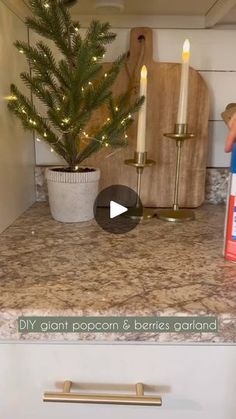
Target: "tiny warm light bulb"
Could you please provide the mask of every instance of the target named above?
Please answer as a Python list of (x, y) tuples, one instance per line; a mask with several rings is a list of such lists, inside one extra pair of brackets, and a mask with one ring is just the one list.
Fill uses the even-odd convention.
[(146, 80), (147, 78), (147, 68), (144, 64), (141, 69), (141, 78), (142, 80)]
[(190, 42), (187, 38), (184, 42), (183, 46), (183, 50), (182, 57), (183, 61), (189, 61), (190, 53)]
[(52, 154), (54, 152), (54, 150), (51, 146), (50, 152), (51, 151)]
[(11, 101), (16, 101), (17, 99), (17, 97), (13, 95), (7, 95), (9, 96), (4, 96), (3, 99)]

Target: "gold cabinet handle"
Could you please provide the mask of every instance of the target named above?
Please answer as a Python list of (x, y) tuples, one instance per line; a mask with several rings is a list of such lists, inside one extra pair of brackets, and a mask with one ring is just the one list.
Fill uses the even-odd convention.
[(48, 402), (57, 402), (84, 403), (107, 404), (137, 405), (154, 406), (162, 406), (162, 401), (161, 397), (157, 396), (144, 396), (144, 383), (137, 383), (135, 386), (136, 394), (132, 395), (126, 395), (118, 394), (120, 395), (102, 394), (82, 394), (71, 392), (72, 382), (70, 381), (65, 381), (63, 387), (63, 392), (45, 392), (43, 397), (43, 401)]

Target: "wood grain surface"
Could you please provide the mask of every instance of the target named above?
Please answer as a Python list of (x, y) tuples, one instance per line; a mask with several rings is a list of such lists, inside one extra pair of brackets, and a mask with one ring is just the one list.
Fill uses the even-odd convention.
[[(171, 207), (173, 203), (174, 181), (176, 158), (176, 146), (175, 141), (164, 137), (164, 133), (173, 131), (176, 122), (180, 87), (181, 63), (161, 63), (153, 61), (153, 43), (152, 30), (148, 28), (133, 28), (131, 33), (129, 57), (127, 66), (121, 72), (114, 88), (114, 92), (118, 94), (132, 82), (134, 87), (134, 94), (139, 95), (139, 81), (141, 65), (145, 64), (148, 69), (147, 114), (147, 125), (146, 140), (148, 157), (156, 161), (156, 165), (145, 169), (143, 176), (141, 197), (143, 205), (153, 207)], [(208, 145), (209, 98), (207, 86), (199, 73), (191, 67), (190, 72), (188, 117), (189, 131), (195, 133), (195, 138), (185, 141), (182, 150), (179, 202), (181, 207), (198, 207), (203, 203), (205, 195), (205, 181)], [(127, 147), (117, 150), (105, 149), (88, 159), (85, 163), (101, 168), (101, 176), (100, 189), (115, 184), (123, 184), (136, 189), (136, 174), (135, 169), (124, 164), (124, 160), (133, 157), (136, 145), (137, 122), (138, 114), (136, 114), (134, 123), (127, 134), (129, 138)], [(103, 123), (105, 116), (102, 112), (96, 114), (96, 124)], [(110, 64), (106, 63), (103, 67), (108, 68)]]

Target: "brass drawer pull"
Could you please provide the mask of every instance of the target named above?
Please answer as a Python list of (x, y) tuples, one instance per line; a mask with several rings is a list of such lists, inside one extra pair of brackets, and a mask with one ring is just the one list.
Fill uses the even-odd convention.
[(82, 394), (71, 392), (72, 382), (70, 381), (65, 381), (63, 387), (63, 392), (45, 392), (43, 397), (43, 401), (48, 402), (66, 402), (85, 403), (108, 404), (136, 405), (155, 406), (162, 406), (162, 401), (161, 397), (157, 396), (144, 396), (144, 383), (138, 383), (135, 385), (136, 395), (128, 395), (95, 394)]

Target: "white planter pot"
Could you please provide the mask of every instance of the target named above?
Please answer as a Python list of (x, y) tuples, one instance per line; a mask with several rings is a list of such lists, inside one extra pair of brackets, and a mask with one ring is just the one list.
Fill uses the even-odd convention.
[(46, 169), (46, 176), (48, 187), (50, 209), (53, 218), (58, 221), (63, 222), (81, 222), (90, 220), (94, 218), (93, 210), (93, 206), (98, 193), (98, 185), (100, 177), (100, 169), (95, 169), (90, 172), (67, 172), (57, 171), (54, 169), (60, 169), (57, 167)]

